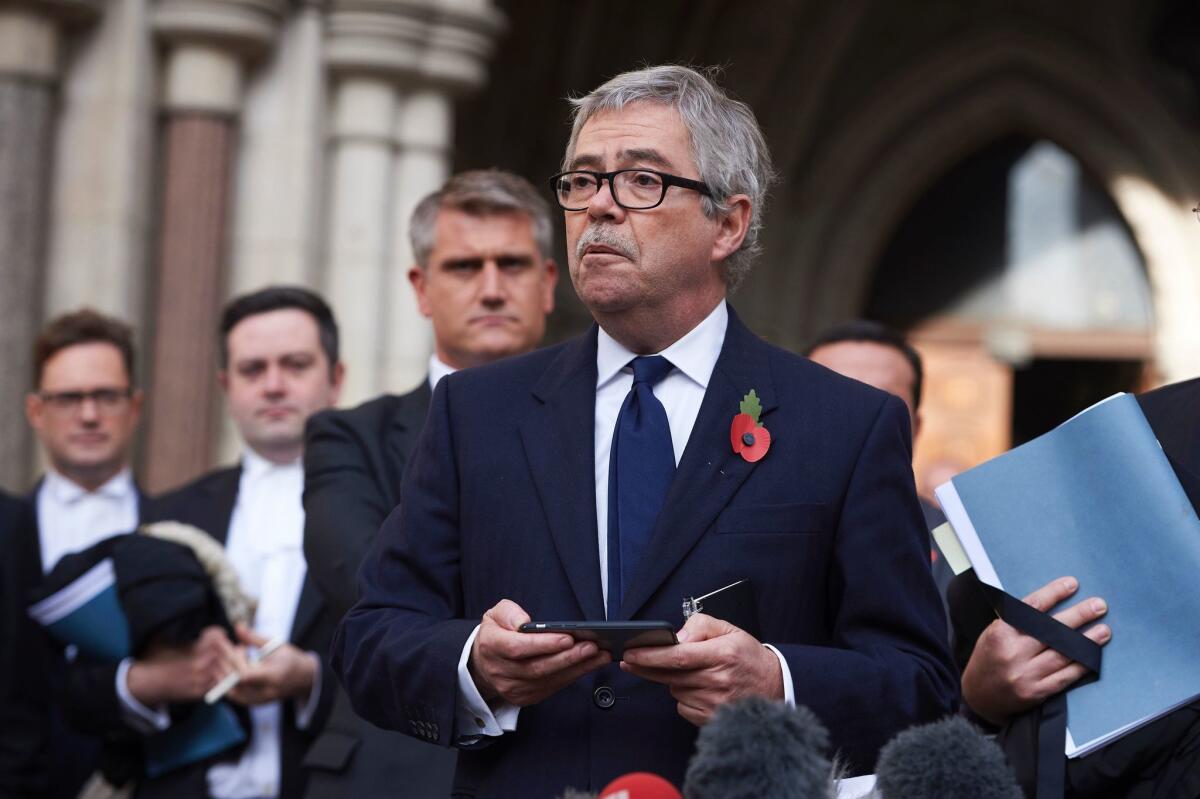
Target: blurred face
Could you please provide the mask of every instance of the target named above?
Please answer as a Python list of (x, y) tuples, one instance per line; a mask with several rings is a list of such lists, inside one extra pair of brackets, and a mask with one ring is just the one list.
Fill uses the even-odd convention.
[(904, 401), (909, 410), (914, 439), (918, 431), (919, 417), (914, 408), (915, 372), (908, 360), (895, 348), (877, 343), (861, 341), (845, 341), (819, 347), (810, 354), (811, 360), (841, 374), (897, 396)]
[[(626, 210), (615, 203), (607, 180), (584, 211), (564, 211), (570, 274), (578, 295), (598, 319), (611, 318), (631, 311), (669, 318), (707, 314), (725, 294), (725, 281), (717, 265), (736, 250), (745, 234), (744, 215), (748, 220), (749, 200), (741, 195), (729, 199), (735, 213), (710, 218), (704, 215), (700, 193), (678, 187), (669, 188), (660, 206), (645, 210)], [(642, 167), (696, 180), (701, 178), (691, 153), (690, 135), (674, 107), (652, 103), (636, 103), (621, 110), (596, 113), (581, 129), (569, 168), (601, 172)]]
[(55, 353), (44, 365), (38, 391), (26, 396), (26, 415), (54, 469), (83, 487), (93, 491), (128, 464), (130, 442), (139, 419), (142, 402), (141, 393), (133, 390), (120, 350), (111, 343), (91, 342), (67, 347)]
[(304, 427), (309, 416), (318, 411), (336, 405), (344, 371), (340, 363), (332, 368), (320, 343), (318, 324), (312, 316), (298, 309), (281, 309), (247, 317), (232, 328), (227, 336), (228, 368), (218, 376), (226, 395), (228, 410), (244, 441), (258, 454), (276, 463), (288, 463), (302, 455)]
[(557, 271), (554, 262), (543, 257), (534, 241), (532, 219), (523, 213), (505, 213), (476, 216), (454, 209), (439, 210), (435, 224), (434, 247), (424, 268), (413, 267), (409, 274), (421, 313), (432, 321), (438, 358), (454, 368), (467, 368), (531, 350), (539, 344), (545, 331), (545, 316), (553, 310)]

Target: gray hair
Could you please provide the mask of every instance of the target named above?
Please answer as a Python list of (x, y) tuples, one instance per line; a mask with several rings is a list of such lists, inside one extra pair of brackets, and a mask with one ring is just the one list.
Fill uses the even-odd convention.
[(497, 169), (464, 171), (451, 177), (440, 189), (425, 197), (415, 208), (410, 219), (409, 236), (415, 261), (422, 268), (426, 267), (434, 245), (437, 212), (444, 209), (458, 210), (474, 216), (513, 213), (526, 214), (531, 220), (534, 241), (542, 258), (549, 258), (553, 245), (551, 210), (548, 202), (534, 186), (518, 175)]
[(573, 125), (562, 167), (564, 171), (570, 168), (581, 129), (592, 116), (601, 111), (620, 110), (633, 103), (654, 102), (676, 108), (690, 134), (692, 155), (698, 167), (700, 178), (712, 191), (712, 198), (702, 197), (702, 208), (709, 217), (729, 211), (725, 201), (732, 195), (743, 194), (750, 198), (752, 211), (749, 228), (740, 248), (726, 260), (725, 269), (730, 290), (735, 289), (750, 271), (753, 260), (761, 250), (759, 239), (767, 191), (775, 176), (767, 143), (750, 107), (726, 94), (715, 82), (716, 69), (701, 71), (678, 65), (662, 65), (620, 74), (582, 98), (569, 99), (574, 107)]

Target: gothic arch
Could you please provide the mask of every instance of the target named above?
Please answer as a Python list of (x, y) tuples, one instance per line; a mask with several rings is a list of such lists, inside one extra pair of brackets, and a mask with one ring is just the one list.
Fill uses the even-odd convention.
[[(807, 270), (780, 269), (771, 291), (779, 300), (771, 315), (785, 338), (800, 339), (830, 322), (858, 313), (877, 261), (893, 231), (922, 192), (963, 157), (1001, 135), (1014, 132), (1052, 139), (1071, 152), (1105, 185), (1130, 227), (1147, 264), (1158, 323), (1156, 348), (1160, 370), (1169, 380), (1200, 374), (1200, 323), (1190, 311), (1200, 299), (1200, 230), (1188, 209), (1200, 195), (1200, 155), (1192, 138), (1122, 65), (1108, 63), (1056, 40), (1014, 29), (958, 40), (887, 83), (845, 123), (827, 137), (830, 143), (815, 169), (778, 204), (798, 222), (788, 234), (767, 245), (788, 254), (787, 262), (809, 265)], [(794, 314), (796, 297), (805, 298), (808, 314)]]

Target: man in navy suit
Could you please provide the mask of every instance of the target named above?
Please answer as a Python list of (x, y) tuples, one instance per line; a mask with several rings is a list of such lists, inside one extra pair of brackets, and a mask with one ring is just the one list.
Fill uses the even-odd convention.
[[(427, 379), (405, 395), (383, 395), (352, 409), (321, 411), (309, 420), (305, 444), (305, 551), (310, 576), (338, 619), (358, 600), (357, 573), (386, 517), (399, 502), (401, 476), (424, 423), (434, 386), (445, 374), (534, 350), (544, 336), (546, 316), (553, 308), (558, 266), (549, 257), (553, 239), (553, 217), (548, 200), (525, 179), (497, 169), (460, 172), (421, 201), (412, 213), (409, 229), (416, 264), (408, 272), (422, 314), (431, 320), (434, 340)], [(303, 764), (310, 770), (305, 799), (378, 798), (394, 796), (395, 785), (403, 782), (408, 799), (445, 799), (455, 772), (455, 751), (370, 725), (354, 713), (344, 693), (338, 693), (324, 731), (310, 749)]]
[[(952, 711), (958, 697), (910, 464), (909, 416), (901, 401), (761, 342), (729, 310), (725, 295), (745, 277), (754, 254), (771, 167), (764, 139), (750, 110), (693, 70), (668, 65), (620, 75), (580, 100), (555, 196), (564, 209), (571, 279), (599, 326), (565, 344), (449, 376), (439, 382), (395, 511), (361, 572), (361, 598), (335, 634), (332, 656), (358, 711), (375, 723), (460, 749), (455, 789), (464, 796), (551, 796), (568, 786), (594, 789), (625, 772), (649, 769), (680, 783), (698, 729), (722, 703), (756, 694), (810, 706), (829, 727), (833, 743), (855, 772), (872, 769), (879, 747), (899, 729)], [(521, 623), (531, 620), (681, 619), (681, 602), (741, 579), (750, 578), (760, 637), (700, 612), (682, 626), (679, 645), (627, 651), (621, 665), (591, 644), (557, 634), (520, 634)]]

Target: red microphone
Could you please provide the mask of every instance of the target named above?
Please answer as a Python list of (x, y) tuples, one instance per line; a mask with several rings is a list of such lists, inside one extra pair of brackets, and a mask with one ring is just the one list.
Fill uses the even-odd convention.
[(636, 772), (618, 777), (601, 790), (598, 799), (682, 799), (682, 795), (669, 781), (655, 774), (644, 772)]

